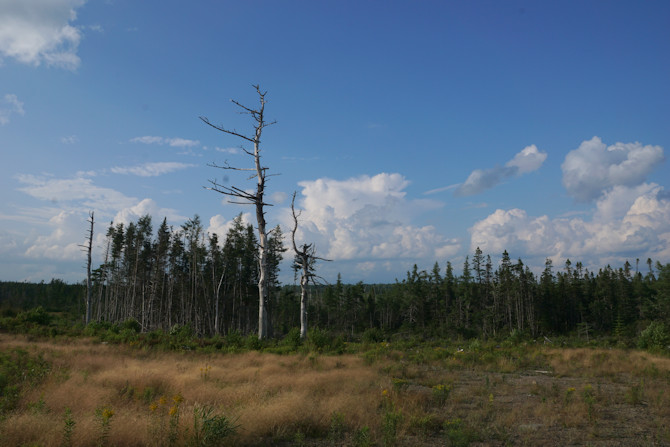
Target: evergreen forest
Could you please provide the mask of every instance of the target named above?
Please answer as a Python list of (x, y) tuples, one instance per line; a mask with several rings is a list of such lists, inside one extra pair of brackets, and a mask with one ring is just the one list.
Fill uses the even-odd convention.
[[(548, 258), (539, 277), (520, 259), (513, 260), (505, 250), (499, 263), (492, 263), (491, 256), (478, 249), (458, 268), (461, 274), (454, 274), (455, 267), (449, 262), (441, 266), (437, 261), (429, 272), (415, 266), (403, 280), (390, 284), (346, 284), (339, 275), (336, 284), (314, 284), (309, 287), (308, 326), (353, 340), (364, 333), (380, 339), (390, 334), (404, 333), (424, 337), (500, 338), (515, 334), (536, 338), (572, 334), (584, 338), (613, 335), (634, 337), (651, 324), (666, 325), (670, 322), (670, 263), (634, 260), (618, 267), (604, 266), (596, 272), (590, 271), (577, 261), (555, 266)], [(147, 215), (127, 225), (117, 224), (107, 228), (103, 263), (92, 271), (92, 322), (116, 324), (132, 321), (140, 332), (171, 331), (181, 327), (200, 337), (231, 334), (248, 335), (257, 332), (258, 290), (257, 240), (252, 226), (244, 224), (241, 215), (236, 217), (226, 235), (206, 234), (197, 214), (178, 228), (169, 227), (165, 218), (155, 230), (151, 216)], [(86, 296), (86, 283), (71, 285), (55, 279), (48, 283), (0, 282), (0, 307), (6, 315), (40, 306), (51, 312), (63, 312), (76, 322), (83, 321)], [(280, 262), (284, 256), (290, 256), (278, 225), (270, 234), (269, 267), (271, 289), (269, 307), (271, 333), (274, 338), (281, 337), (300, 325), (299, 286), (279, 284), (278, 277)]]

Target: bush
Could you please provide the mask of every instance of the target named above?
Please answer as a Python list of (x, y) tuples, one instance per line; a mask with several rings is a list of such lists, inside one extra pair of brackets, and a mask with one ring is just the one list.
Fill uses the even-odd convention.
[(0, 415), (15, 408), (19, 400), (22, 389), (26, 386), (35, 385), (45, 378), (49, 371), (50, 367), (49, 363), (44, 360), (41, 355), (33, 356), (29, 355), (26, 351), (16, 348), (8, 351), (0, 351)]
[(324, 330), (318, 328), (314, 328), (309, 330), (308, 335), (308, 341), (313, 350), (322, 351), (330, 346), (332, 338), (328, 332)]
[(139, 322), (134, 318), (129, 318), (120, 325), (121, 330), (126, 330), (126, 329), (134, 332), (137, 333), (141, 331), (141, 326)]
[(17, 320), (23, 322), (36, 324), (45, 326), (50, 324), (52, 319), (51, 315), (42, 307), (40, 306), (38, 307), (21, 313), (17, 316)]
[(301, 346), (302, 342), (300, 335), (300, 328), (296, 328), (289, 329), (289, 331), (283, 340), (283, 344), (289, 347), (293, 350), (297, 350)]
[(382, 331), (378, 328), (368, 328), (363, 332), (362, 337), (362, 341), (365, 343), (377, 343), (383, 341), (384, 337)]
[(244, 339), (240, 332), (236, 330), (233, 330), (228, 333), (225, 338), (225, 343), (226, 341), (227, 346), (234, 348), (241, 348), (244, 343)]
[(638, 338), (637, 346), (641, 349), (665, 349), (670, 343), (670, 338), (664, 324), (660, 322), (651, 322), (646, 329), (643, 330)]

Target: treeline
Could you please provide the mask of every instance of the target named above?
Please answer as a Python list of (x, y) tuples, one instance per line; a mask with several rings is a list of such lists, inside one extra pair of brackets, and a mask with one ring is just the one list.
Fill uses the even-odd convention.
[(378, 328), (383, 334), (404, 331), (430, 336), (501, 337), (514, 332), (532, 336), (576, 333), (586, 339), (594, 335), (634, 336), (652, 321), (670, 324), (670, 264), (664, 265), (647, 260), (642, 272), (638, 261), (634, 267), (628, 262), (616, 270), (608, 266), (595, 273), (588, 270), (579, 262), (574, 264), (569, 260), (557, 270), (548, 258), (539, 278), (520, 259), (514, 262), (505, 250), (498, 265), (494, 266), (490, 256), (485, 256), (478, 248), (472, 258), (466, 256), (461, 275), (455, 275), (453, 267), (448, 261), (443, 272), (437, 262), (431, 271), (419, 271), (416, 265), (403, 281), (384, 286), (344, 285), (340, 281), (321, 290), (312, 301), (311, 314), (316, 316), (314, 323), (334, 331), (360, 332), (370, 328)]
[[(513, 261), (506, 251), (496, 265), (478, 249), (463, 265), (459, 276), (449, 261), (442, 269), (437, 262), (430, 271), (419, 270), (415, 265), (402, 281), (384, 285), (344, 284), (339, 276), (336, 284), (311, 287), (309, 291), (308, 325), (350, 337), (365, 332), (379, 335), (402, 332), (430, 336), (501, 337), (514, 332), (531, 336), (577, 333), (586, 338), (596, 334), (634, 335), (652, 321), (670, 324), (670, 264), (664, 265), (652, 261), (628, 263), (617, 269), (607, 266), (595, 273), (569, 260), (557, 268), (548, 259), (539, 277), (520, 260)], [(205, 232), (197, 215), (178, 228), (169, 227), (165, 218), (154, 233), (151, 217), (147, 215), (127, 225), (112, 225), (107, 229), (103, 263), (92, 273), (92, 320), (98, 322), (119, 323), (134, 320), (142, 332), (188, 327), (199, 336), (236, 333), (244, 335), (258, 332), (258, 277), (257, 242), (253, 226), (243, 224), (241, 215), (236, 217), (224, 238)], [(70, 285), (54, 280), (48, 284), (0, 283), (0, 306), (25, 309), (41, 305), (51, 311), (60, 310), (83, 316), (86, 289), (82, 284)], [(278, 280), (279, 266), (285, 251), (280, 228), (276, 227), (270, 234), (270, 326), (277, 337), (300, 325), (299, 289), (294, 285), (280, 285)]]
[[(252, 225), (244, 225), (241, 214), (233, 220), (232, 225), (222, 242), (217, 234), (205, 234), (198, 215), (177, 228), (169, 227), (165, 218), (153, 236), (152, 219), (148, 214), (127, 225), (118, 224), (107, 229), (103, 264), (92, 272), (92, 320), (116, 323), (133, 319), (139, 323), (142, 331), (168, 330), (176, 326), (189, 326), (197, 335), (212, 335), (235, 331), (246, 333), (257, 331), (258, 291), (257, 241)], [(271, 233), (269, 239), (269, 283), (275, 295), (280, 287), (277, 277), (283, 250), (281, 229), (277, 226)]]
[(26, 310), (40, 306), (50, 312), (64, 312), (72, 314), (78, 314), (82, 312), (84, 308), (84, 303), (82, 298), (85, 293), (85, 286), (82, 284), (68, 284), (59, 279), (53, 279), (47, 283), (43, 281), (39, 283), (17, 282), (0, 282), (0, 307), (9, 310)]

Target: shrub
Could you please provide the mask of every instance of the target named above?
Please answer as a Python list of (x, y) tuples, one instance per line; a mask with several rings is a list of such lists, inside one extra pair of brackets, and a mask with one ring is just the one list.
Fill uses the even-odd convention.
[(329, 347), (332, 338), (328, 332), (324, 330), (318, 328), (314, 328), (309, 330), (308, 335), (308, 340), (313, 350), (322, 351), (328, 347)]
[(670, 342), (670, 338), (664, 324), (660, 322), (651, 322), (648, 327), (641, 332), (637, 344), (640, 349), (663, 349), (667, 347)]
[(141, 331), (141, 326), (139, 322), (134, 318), (129, 318), (120, 325), (121, 330), (128, 330), (137, 333)]
[(6, 351), (0, 351), (0, 415), (5, 412), (14, 409), (20, 398), (21, 393), (24, 387), (37, 384), (49, 373), (50, 364), (43, 359), (41, 355), (32, 356), (22, 349), (13, 349)]
[(38, 307), (21, 313), (17, 316), (17, 320), (21, 322), (30, 323), (46, 326), (51, 323), (52, 317), (42, 306), (38, 306)]
[(300, 329), (296, 327), (289, 330), (289, 331), (283, 340), (283, 344), (289, 347), (293, 350), (297, 350), (301, 346), (302, 342), (300, 335)]
[(362, 337), (362, 341), (366, 343), (377, 343), (383, 341), (384, 337), (382, 331), (378, 328), (368, 328), (363, 332)]

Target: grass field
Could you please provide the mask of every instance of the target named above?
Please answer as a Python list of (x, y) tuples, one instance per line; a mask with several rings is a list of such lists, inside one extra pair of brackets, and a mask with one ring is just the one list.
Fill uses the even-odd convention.
[(0, 444), (10, 446), (85, 446), (296, 445), (413, 446), (418, 445), (491, 446), (514, 445), (545, 446), (670, 446), (670, 359), (635, 350), (592, 348), (560, 348), (535, 343), (500, 344), (473, 342), (404, 346), (382, 343), (348, 346), (345, 354), (329, 356), (307, 351), (282, 355), (255, 351), (236, 353), (168, 352), (124, 345), (108, 345), (92, 339), (32, 340), (23, 336), (0, 334), (0, 351), (36, 360), (30, 363), (13, 407), (0, 420)]

